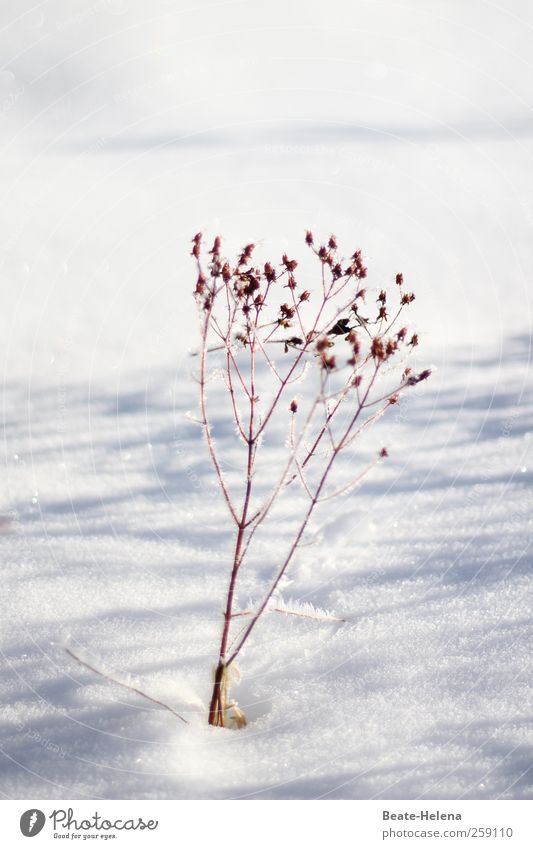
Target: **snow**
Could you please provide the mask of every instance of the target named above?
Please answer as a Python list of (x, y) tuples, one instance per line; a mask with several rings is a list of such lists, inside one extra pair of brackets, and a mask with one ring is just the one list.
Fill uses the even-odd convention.
[[(326, 21), (321, 3), (271, 4), (267, 26), (258, 3), (199, 4), (176, 11), (166, 3), (56, 3), (3, 5), (5, 67), (0, 76), (1, 192), (2, 483), (0, 488), (1, 642), (0, 792), (7, 798), (528, 798), (532, 797), (531, 542), (533, 507), (531, 328), (532, 141), (527, 66), (531, 40), (531, 8), (516, 0), (501, 9), (482, 3), (331, 3)], [(256, 239), (262, 257), (305, 256), (304, 228), (366, 253), (370, 286), (378, 289), (400, 270), (417, 296), (411, 312), (421, 339), (415, 362), (435, 373), (375, 427), (370, 446), (386, 445), (390, 454), (358, 489), (319, 511), (276, 605), (307, 613), (313, 609), (347, 620), (326, 622), (269, 611), (239, 660), (243, 681), (232, 690), (250, 722), (241, 732), (208, 728), (205, 715), (220, 626), (232, 534), (198, 426), (193, 350), (197, 342), (189, 238), (198, 230), (225, 235), (228, 252)], [(289, 541), (292, 522), (306, 495), (298, 490), (290, 507), (263, 536), (237, 589), (241, 610), (255, 603)], [(217, 415), (220, 387), (210, 387), (217, 445), (232, 465), (237, 456), (232, 425)], [(80, 659), (172, 706), (189, 724), (71, 660), (68, 646)], [(364, 462), (367, 446), (346, 464)]]

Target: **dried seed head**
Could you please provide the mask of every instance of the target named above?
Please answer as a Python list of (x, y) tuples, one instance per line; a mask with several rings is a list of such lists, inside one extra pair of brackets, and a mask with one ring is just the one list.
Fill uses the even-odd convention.
[(414, 333), (411, 338), (408, 344), (414, 348), (418, 345), (419, 339), (418, 334)]
[(321, 354), (334, 344), (325, 336), (318, 338), (316, 345), (316, 351)]
[(359, 279), (364, 279), (367, 275), (367, 269), (363, 263), (362, 253), (359, 248), (352, 256), (352, 261), (351, 265), (347, 268), (345, 273), (350, 276), (354, 276)]
[(246, 276), (246, 284), (244, 288), (244, 295), (251, 295), (255, 292), (260, 288), (260, 283), (257, 277), (250, 272)]
[(203, 295), (205, 291), (206, 279), (204, 275), (200, 271), (197, 281), (195, 291), (195, 295)]
[(228, 262), (225, 262), (222, 267), (222, 276), (225, 283), (229, 282), (230, 279), (231, 281), (232, 273)]
[(337, 248), (337, 243), (336, 236), (332, 234), (329, 239), (328, 243), (328, 247), (332, 250), (336, 250)]
[(195, 235), (192, 240), (193, 244), (193, 248), (190, 254), (197, 259), (200, 257), (200, 252), (202, 233), (198, 231)]
[(312, 246), (314, 242), (313, 235), (311, 231), (307, 229), (305, 239), (306, 243), (308, 246)]
[(359, 353), (360, 349), (360, 342), (359, 337), (355, 329), (351, 329), (347, 337), (346, 337), (348, 342), (352, 347), (355, 353)]
[(404, 281), (403, 280), (403, 274), (401, 273), (397, 273), (396, 276), (396, 283), (398, 286), (402, 286)]
[(290, 404), (290, 409), (291, 413), (295, 414), (296, 413), (298, 409), (298, 405), (296, 401), (297, 400), (292, 400)]
[(213, 248), (208, 252), (214, 256), (215, 257), (219, 255), (220, 251), (221, 243), (221, 238), (218, 236), (216, 236), (213, 244)]
[(299, 300), (300, 302), (307, 301), (310, 299), (311, 294), (309, 290), (304, 290), (299, 296)]
[(341, 335), (345, 336), (350, 330), (349, 326), (350, 320), (349, 318), (339, 318), (335, 323), (328, 331), (328, 335), (332, 335), (337, 336)]
[(386, 447), (383, 447), (379, 452), (379, 457), (381, 458), (385, 458), (389, 456), (389, 455), (388, 451)]
[(336, 263), (332, 268), (332, 275), (334, 280), (336, 280), (340, 279), (343, 275), (343, 273), (342, 268), (340, 263)]
[(407, 332), (407, 328), (403, 327), (396, 334), (398, 341), (402, 341), (405, 339)]
[(264, 266), (264, 272), (265, 278), (269, 283), (274, 281), (276, 278), (275, 270), (274, 269), (270, 262), (266, 262)]
[(397, 344), (396, 340), (388, 339), (386, 345), (386, 354), (387, 358), (393, 355), (398, 348), (398, 344)]
[(371, 344), (371, 354), (374, 359), (378, 361), (381, 361), (385, 359), (385, 350), (382, 341), (380, 337), (374, 337)]
[(240, 256), (238, 264), (243, 265), (247, 264), (251, 257), (251, 256), (256, 244), (250, 243), (244, 247)]
[(402, 296), (401, 300), (401, 304), (403, 305), (410, 304), (415, 298), (415, 294), (413, 293), (406, 293)]
[(407, 379), (407, 384), (411, 386), (423, 381), (429, 378), (432, 373), (430, 369), (426, 369), (417, 375), (410, 375)]
[(293, 318), (295, 311), (293, 307), (290, 307), (286, 302), (280, 306), (280, 313), (283, 319), (288, 319)]
[(321, 353), (321, 363), (323, 368), (327, 370), (333, 370), (336, 366), (336, 357), (325, 352)]
[(386, 291), (382, 289), (379, 294), (377, 300), (383, 304), (387, 303), (386, 302), (387, 296)]
[(351, 384), (355, 387), (359, 387), (361, 384), (363, 379), (361, 375), (356, 375), (353, 379)]

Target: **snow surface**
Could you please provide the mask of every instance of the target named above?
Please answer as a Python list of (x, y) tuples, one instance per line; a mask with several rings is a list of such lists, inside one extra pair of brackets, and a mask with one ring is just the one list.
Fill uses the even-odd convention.
[[(499, 9), (483, 2), (329, 3), (325, 22), (322, 3), (272, 4), (267, 24), (258, 3), (199, 4), (176, 11), (163, 0), (148, 4), (106, 0), (95, 3), (4, 3), (0, 113), (3, 148), (0, 177), (4, 474), (0, 491), (1, 609), (0, 793), (9, 798), (531, 798), (533, 756), (531, 539), (533, 508), (531, 339), (532, 139), (528, 54), (533, 39), (531, 7), (516, 0)], [(411, 311), (421, 339), (417, 363), (435, 373), (374, 429), (372, 447), (386, 444), (391, 455), (355, 493), (322, 507), (282, 590), (282, 603), (305, 612), (311, 606), (346, 619), (345, 625), (268, 614), (241, 656), (242, 682), (233, 691), (251, 721), (244, 731), (212, 729), (205, 722), (232, 536), (195, 417), (197, 401), (190, 350), (197, 342), (189, 239), (198, 229), (225, 234), (229, 251), (257, 238), (263, 256), (304, 255), (303, 230), (308, 226), (350, 248), (363, 247), (376, 290), (401, 270), (418, 297)], [(306, 503), (301, 492), (261, 541), (239, 583), (240, 606), (255, 602), (289, 540), (295, 512)], [(67, 646), (91, 664), (167, 703), (190, 720), (189, 725), (72, 661)], [(210, 392), (218, 447), (234, 462), (234, 429), (217, 415), (217, 385)], [(356, 450), (346, 464), (365, 461)]]

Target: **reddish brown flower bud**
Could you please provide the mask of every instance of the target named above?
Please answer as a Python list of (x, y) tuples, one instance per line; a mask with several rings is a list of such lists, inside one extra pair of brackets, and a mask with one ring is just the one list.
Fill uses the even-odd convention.
[(337, 250), (337, 241), (335, 235), (332, 234), (329, 239), (328, 244), (329, 248), (333, 250)]
[(363, 288), (356, 293), (355, 298), (356, 299), (362, 298), (364, 300), (366, 293), (367, 289)]
[(197, 280), (195, 291), (195, 295), (203, 295), (205, 290), (206, 280), (205, 276), (201, 273), (200, 273)]
[(297, 284), (294, 275), (291, 273), (289, 273), (288, 278), (287, 287), (292, 290), (294, 290), (295, 289)]
[(228, 283), (232, 276), (232, 273), (229, 265), (227, 261), (222, 267), (222, 275), (224, 282)]
[(332, 343), (330, 341), (325, 335), (317, 340), (316, 345), (316, 350), (319, 354), (330, 348)]
[(397, 343), (395, 340), (389, 339), (386, 344), (386, 356), (389, 357), (394, 354), (398, 347)]
[(374, 359), (380, 361), (385, 358), (385, 350), (382, 341), (380, 337), (374, 337), (371, 344), (371, 354)]
[(427, 369), (418, 374), (417, 381), (418, 383), (427, 379), (431, 376), (431, 372), (432, 373), (430, 369)]
[(273, 267), (270, 262), (266, 262), (264, 266), (264, 274), (267, 282), (273, 282), (276, 277), (275, 271)]
[(353, 347), (357, 346), (359, 349), (359, 339), (356, 330), (352, 329), (353, 330), (350, 330), (346, 338), (349, 343)]
[(311, 294), (309, 290), (304, 290), (299, 296), (299, 300), (300, 302), (307, 301), (310, 299)]
[(323, 368), (327, 370), (333, 370), (336, 366), (336, 358), (334, 355), (330, 355), (324, 352), (321, 356), (321, 360)]
[(379, 452), (379, 457), (381, 458), (385, 458), (389, 456), (389, 455), (388, 451), (386, 447), (383, 447)]
[(409, 345), (413, 347), (417, 347), (419, 340), (418, 334), (414, 333), (416, 334), (413, 334), (408, 344)]
[(314, 242), (313, 235), (311, 231), (307, 229), (305, 239), (306, 243), (308, 246), (312, 246)]
[(333, 266), (332, 271), (332, 275), (334, 280), (336, 280), (340, 279), (343, 275), (343, 273), (342, 268), (340, 263), (337, 263)]
[(238, 264), (243, 265), (247, 264), (250, 258), (255, 247), (254, 243), (250, 243), (245, 246), (242, 251), (241, 255), (240, 255)]
[(379, 310), (378, 316), (378, 320), (386, 320), (387, 318), (387, 311), (385, 306), (381, 306)]
[(200, 255), (200, 248), (202, 235), (201, 231), (195, 234), (192, 240), (193, 244), (193, 248), (191, 252), (191, 255), (198, 259)]
[(386, 291), (382, 289), (379, 294), (377, 300), (383, 304), (387, 303), (386, 302), (387, 296)]
[(356, 375), (353, 379), (351, 384), (355, 387), (359, 387), (361, 384), (363, 379), (361, 375)]
[(403, 280), (403, 274), (401, 273), (397, 273), (396, 276), (396, 283), (398, 286), (402, 286), (404, 281)]
[(211, 253), (214, 257), (219, 255), (221, 243), (221, 238), (218, 236), (216, 236), (213, 245), (213, 247), (209, 253)]
[(407, 333), (407, 329), (408, 328), (404, 327), (398, 331), (397, 336), (398, 341), (403, 341), (405, 338)]
[(286, 302), (280, 306), (280, 312), (282, 317), (288, 319), (293, 317), (295, 312), (294, 308), (289, 306)]
[(389, 398), (389, 404), (392, 405), (397, 404), (399, 400), (399, 395), (395, 394)]
[(298, 409), (298, 405), (296, 401), (297, 400), (292, 400), (290, 404), (290, 411), (294, 414), (296, 413)]
[(411, 303), (415, 298), (415, 294), (413, 293), (406, 293), (402, 296), (401, 300), (401, 304), (404, 305)]
[(282, 262), (285, 266), (287, 270), (291, 272), (294, 271), (298, 264), (299, 263), (295, 260), (289, 260), (287, 254), (284, 254), (282, 258)]

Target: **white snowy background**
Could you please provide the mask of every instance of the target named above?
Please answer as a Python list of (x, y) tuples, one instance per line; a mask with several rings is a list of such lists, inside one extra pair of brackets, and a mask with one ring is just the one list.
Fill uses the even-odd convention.
[[(0, 792), (4, 798), (531, 798), (533, 778), (531, 533), (533, 510), (531, 331), (533, 204), (533, 7), (525, 0), (371, 0), (206, 2), (202, 0), (3, 0), (0, 25), (0, 287), (0, 328), (2, 372)], [(304, 254), (304, 228), (366, 254), (371, 288), (392, 280), (399, 269), (418, 296), (411, 312), (421, 339), (417, 362), (435, 373), (375, 430), (391, 454), (359, 490), (319, 512), (282, 593), (286, 604), (329, 610), (348, 621), (341, 626), (269, 614), (241, 658), (243, 683), (233, 691), (251, 721), (241, 732), (208, 728), (205, 717), (232, 537), (200, 433), (186, 414), (198, 408), (189, 351), (197, 342), (189, 238), (198, 230), (224, 234), (229, 251), (255, 239), (264, 258)], [(238, 590), (241, 606), (254, 602), (291, 536), (288, 516), (255, 553)], [(167, 702), (191, 721), (189, 725), (74, 663), (65, 653), (66, 644), (99, 667)], [(232, 427), (217, 417), (216, 391), (211, 394), (220, 451), (232, 443)]]

